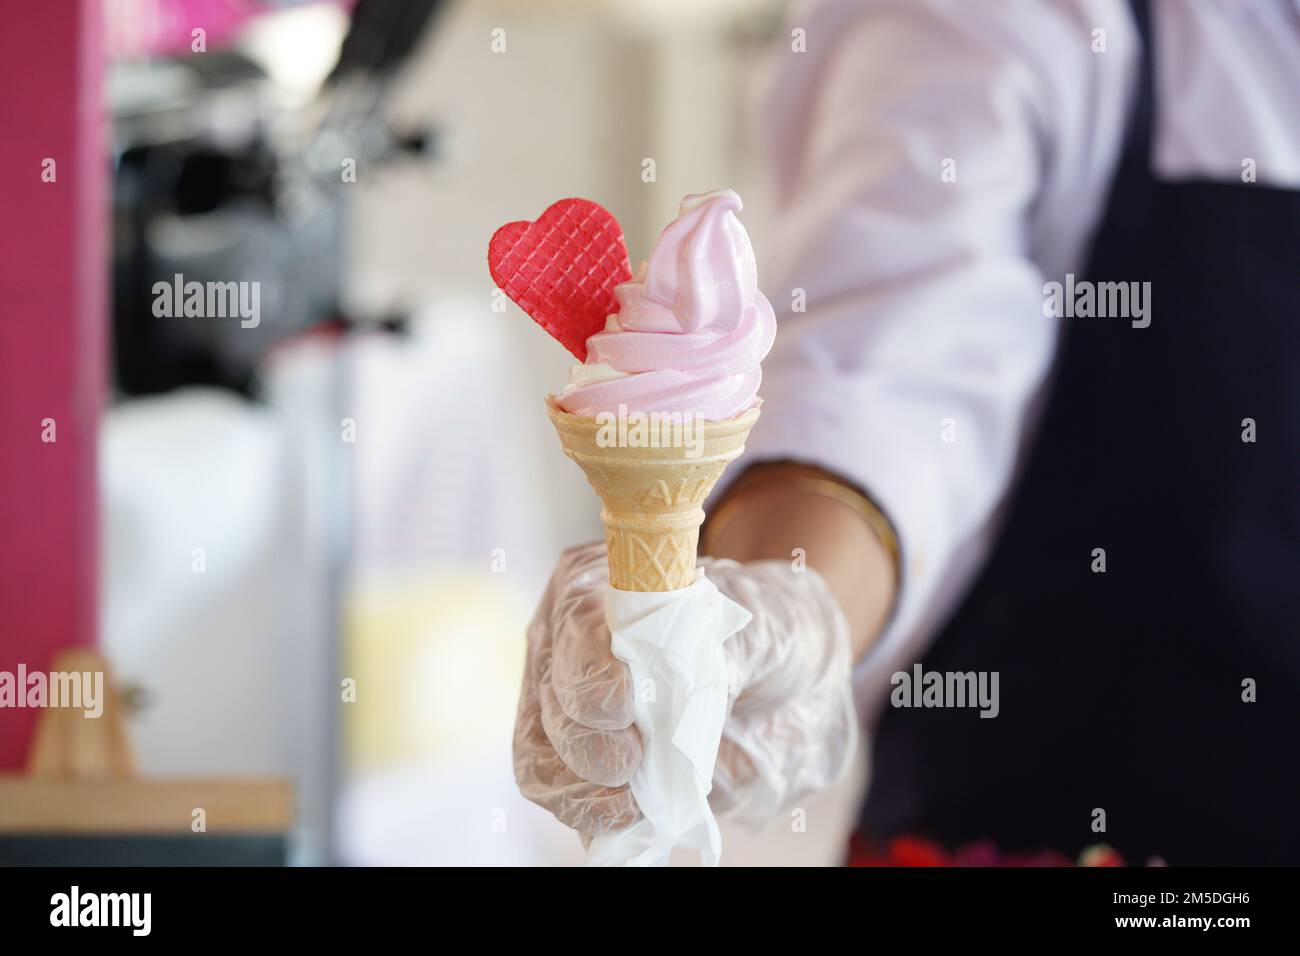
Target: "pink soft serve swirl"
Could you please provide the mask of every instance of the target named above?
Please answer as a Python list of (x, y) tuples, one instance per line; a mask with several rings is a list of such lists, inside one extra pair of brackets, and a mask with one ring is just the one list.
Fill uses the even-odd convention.
[(761, 379), (760, 363), (772, 347), (776, 326), (772, 305), (757, 288), (755, 258), (746, 231), (734, 214), (743, 208), (738, 194), (728, 189), (683, 198), (678, 217), (663, 230), (641, 277), (616, 287), (618, 331), (602, 331), (587, 338), (587, 367), (602, 363), (623, 374), (608, 379), (574, 383), (555, 397), (560, 407), (573, 414), (594, 417), (603, 412), (617, 414), (621, 405), (629, 412), (691, 413), (715, 422), (733, 417), (753, 406)]

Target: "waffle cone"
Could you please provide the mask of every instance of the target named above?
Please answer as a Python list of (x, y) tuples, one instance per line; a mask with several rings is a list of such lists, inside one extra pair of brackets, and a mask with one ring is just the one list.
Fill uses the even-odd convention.
[(705, 515), (701, 505), (729, 463), (743, 453), (745, 440), (759, 413), (758, 405), (725, 422), (701, 422), (702, 438), (691, 430), (672, 432), (678, 438), (694, 438), (691, 449), (674, 440), (671, 447), (626, 447), (613, 440), (615, 427), (592, 418), (567, 414), (548, 396), (547, 409), (567, 456), (580, 466), (602, 502), (611, 586), (624, 591), (660, 592), (686, 588), (694, 582), (699, 530)]

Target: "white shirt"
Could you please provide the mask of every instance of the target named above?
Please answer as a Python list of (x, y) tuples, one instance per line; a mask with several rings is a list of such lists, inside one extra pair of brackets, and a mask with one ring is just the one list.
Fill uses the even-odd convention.
[[(788, 28), (805, 30), (806, 52), (776, 51), (761, 100), (762, 124), (776, 178), (777, 223), (761, 274), (780, 321), (777, 345), (764, 365), (764, 410), (749, 443), (749, 459), (794, 458), (821, 464), (859, 483), (880, 503), (898, 530), (903, 552), (903, 582), (895, 615), (857, 673), (858, 700), (869, 714), (882, 699), (891, 673), (916, 661), (969, 587), (1000, 526), (1001, 511), (1047, 386), (1060, 320), (1043, 317), (1044, 282), (1082, 271), (1117, 162), (1136, 81), (1140, 40), (1124, 0), (829, 0), (792, 16)], [(1290, 0), (1154, 0), (1152, 15), (1158, 53), (1154, 166), (1161, 179), (1206, 178), (1240, 183), (1249, 158), (1259, 183), (1300, 188), (1300, 2)], [(1159, 322), (1159, 291), (1153, 290), (1152, 322)], [(800, 289), (807, 312), (795, 312)]]

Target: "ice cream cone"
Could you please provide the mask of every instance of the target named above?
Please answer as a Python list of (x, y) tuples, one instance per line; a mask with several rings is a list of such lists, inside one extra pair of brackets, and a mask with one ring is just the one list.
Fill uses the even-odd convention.
[(717, 422), (698, 421), (699, 432), (679, 425), (667, 434), (681, 440), (659, 441), (659, 447), (632, 447), (609, 421), (567, 414), (548, 396), (547, 409), (567, 455), (581, 467), (603, 504), (601, 516), (605, 526), (611, 586), (624, 591), (661, 592), (689, 587), (694, 581), (699, 530), (705, 515), (701, 505), (729, 463), (743, 452), (745, 440), (759, 413), (758, 404), (732, 419)]

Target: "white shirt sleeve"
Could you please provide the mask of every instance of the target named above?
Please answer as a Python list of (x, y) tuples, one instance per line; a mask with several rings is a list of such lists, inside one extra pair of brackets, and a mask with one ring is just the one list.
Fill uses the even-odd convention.
[[(962, 593), (986, 552), (1053, 359), (1058, 326), (1043, 314), (1043, 266), (1077, 259), (1101, 209), (1120, 141), (1132, 57), (1117, 53), (1100, 79), (1089, 45), (1092, 16), (1110, 15), (1118, 41), (1131, 41), (1132, 24), (1123, 3), (1029, 4), (903, 0), (857, 3), (840, 0), (793, 19), (790, 27), (806, 30), (806, 52), (777, 52), (763, 103), (763, 125), (775, 167), (777, 208), (761, 274), (780, 321), (777, 345), (764, 365), (763, 414), (751, 437), (747, 460), (790, 458), (818, 463), (861, 485), (895, 524), (902, 550), (902, 586), (892, 622), (858, 670), (859, 699), (866, 707), (879, 699), (893, 669), (916, 655)], [(1054, 195), (1070, 196), (1075, 219), (1044, 228), (1042, 204)], [(1035, 235), (1052, 237), (1037, 255)]]

